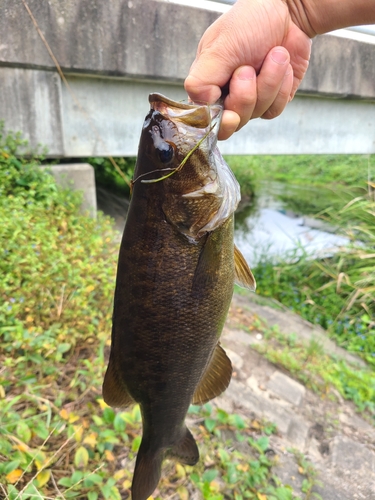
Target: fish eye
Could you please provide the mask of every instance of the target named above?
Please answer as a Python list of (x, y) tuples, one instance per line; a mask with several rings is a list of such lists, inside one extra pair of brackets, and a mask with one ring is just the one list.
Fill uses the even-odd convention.
[(172, 159), (174, 155), (174, 149), (170, 144), (166, 143), (165, 143), (167, 147), (162, 149), (159, 149), (159, 158), (162, 163), (169, 163)]

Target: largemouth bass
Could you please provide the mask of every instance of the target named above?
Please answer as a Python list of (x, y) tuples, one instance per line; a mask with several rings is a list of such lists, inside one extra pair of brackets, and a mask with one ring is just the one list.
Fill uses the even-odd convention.
[(132, 486), (132, 500), (145, 500), (152, 494), (160, 478), (163, 458), (173, 457), (185, 464), (195, 465), (200, 457), (195, 440), (184, 423), (190, 403), (202, 404), (221, 394), (228, 387), (233, 365), (218, 342), (230, 304), (235, 281), (251, 289), (255, 289), (255, 281), (243, 257), (233, 243), (234, 213), (240, 199), (240, 186), (215, 145), (222, 111), (222, 105), (205, 106), (178, 103), (158, 94), (150, 94), (149, 99), (151, 107), (143, 125), (133, 183), (133, 191), (119, 256), (114, 305), (111, 352), (103, 387), (104, 400), (111, 406), (124, 408), (136, 402), (140, 404), (143, 424), (143, 435), (136, 462)]

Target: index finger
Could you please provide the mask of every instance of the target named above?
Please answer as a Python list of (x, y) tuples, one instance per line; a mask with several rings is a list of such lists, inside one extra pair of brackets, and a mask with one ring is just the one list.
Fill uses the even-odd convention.
[(221, 94), (221, 89), (219, 85), (205, 83), (205, 81), (198, 77), (193, 75), (194, 74), (189, 74), (184, 83), (184, 87), (190, 98), (194, 102), (203, 102), (208, 104), (212, 104), (220, 98)]

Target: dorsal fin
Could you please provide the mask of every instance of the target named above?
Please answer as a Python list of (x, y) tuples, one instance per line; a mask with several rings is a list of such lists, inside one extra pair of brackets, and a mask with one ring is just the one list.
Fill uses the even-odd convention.
[(124, 408), (134, 404), (134, 401), (124, 386), (119, 379), (115, 369), (113, 361), (110, 359), (106, 373), (104, 379), (102, 391), (103, 393), (103, 398), (106, 404), (113, 407)]
[(254, 277), (245, 259), (237, 247), (234, 244), (234, 252), (235, 274), (235, 281), (239, 286), (247, 288), (251, 290), (251, 291), (255, 291), (256, 287), (256, 282)]
[(210, 361), (197, 387), (192, 400), (192, 404), (203, 404), (220, 395), (228, 386), (230, 382), (232, 373), (232, 365), (230, 360), (221, 346), (217, 344)]

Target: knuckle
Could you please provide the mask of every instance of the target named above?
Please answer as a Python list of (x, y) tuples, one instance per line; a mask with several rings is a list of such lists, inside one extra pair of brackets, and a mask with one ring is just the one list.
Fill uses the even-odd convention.
[(285, 107), (271, 106), (261, 117), (262, 119), (269, 120), (273, 119), (279, 116), (282, 112)]

